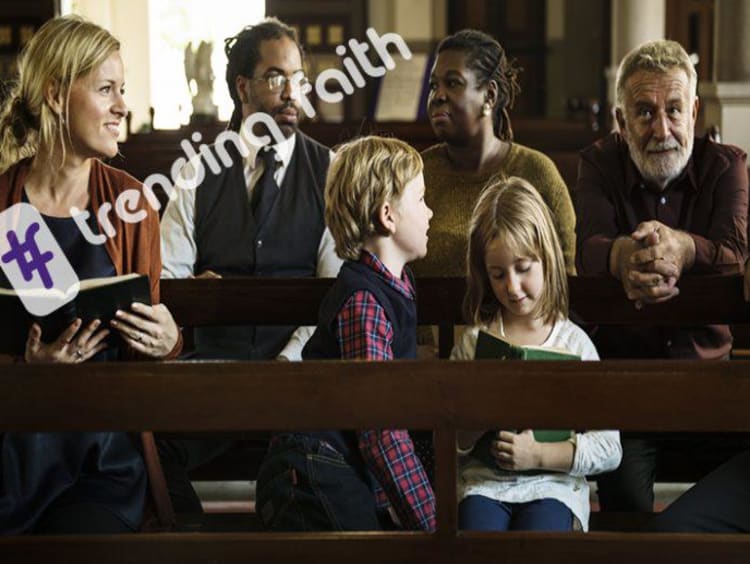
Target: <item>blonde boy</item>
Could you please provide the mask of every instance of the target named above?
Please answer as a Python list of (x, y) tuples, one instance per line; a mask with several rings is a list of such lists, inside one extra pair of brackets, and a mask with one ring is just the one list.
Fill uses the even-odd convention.
[[(335, 283), (321, 304), (318, 327), (302, 353), (305, 359), (327, 358), (381, 360), (416, 357), (416, 305), (413, 279), (405, 263), (425, 256), (431, 211), (425, 203), (421, 156), (410, 146), (394, 139), (367, 136), (341, 146), (328, 171), (325, 194), (326, 221), (335, 241), (337, 254), (346, 260)], [(435, 505), (433, 491), (406, 430), (329, 431), (278, 434), (274, 437), (258, 478), (258, 507), (265, 525), (276, 530), (370, 530), (393, 527), (385, 507), (389, 504), (405, 529), (433, 531), (435, 527)]]

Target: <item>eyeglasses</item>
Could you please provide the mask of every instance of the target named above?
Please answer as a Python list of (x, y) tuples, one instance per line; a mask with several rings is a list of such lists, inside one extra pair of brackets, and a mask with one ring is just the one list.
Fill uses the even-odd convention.
[(269, 91), (274, 92), (279, 92), (285, 89), (288, 82), (293, 87), (302, 88), (310, 83), (309, 80), (300, 70), (292, 75), (292, 77), (288, 77), (282, 74), (272, 74), (263, 77), (250, 79), (252, 82), (264, 83)]

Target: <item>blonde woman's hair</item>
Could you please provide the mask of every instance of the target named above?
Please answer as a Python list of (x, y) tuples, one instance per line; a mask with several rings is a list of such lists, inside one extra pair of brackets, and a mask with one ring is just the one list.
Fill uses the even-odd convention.
[[(0, 174), (19, 160), (44, 152), (50, 162), (62, 163), (65, 158), (65, 142), (70, 136), (67, 120), (71, 87), (75, 80), (90, 73), (106, 60), (112, 53), (120, 49), (120, 43), (106, 30), (77, 16), (65, 16), (49, 20), (34, 34), (18, 58), (18, 79), (0, 113)], [(57, 114), (48, 103), (45, 96), (50, 86), (56, 89), (64, 110)], [(60, 150), (59, 158), (55, 153)]]
[(517, 177), (511, 177), (486, 186), (473, 211), (470, 227), (467, 257), (467, 290), (464, 300), (464, 315), (467, 322), (473, 325), (488, 324), (495, 318), (501, 306), (492, 289), (486, 263), (486, 250), (493, 241), (498, 240), (505, 244), (515, 255), (529, 257), (540, 261), (543, 269), (544, 285), (540, 298), (532, 315), (550, 323), (568, 316), (568, 289), (564, 258), (549, 209), (536, 189), (529, 182)]
[(407, 183), (416, 177), (423, 169), (422, 159), (417, 151), (405, 142), (392, 138), (369, 136), (354, 140), (338, 147), (328, 170), (325, 191), (325, 218), (335, 243), (336, 252), (342, 259), (357, 260), (366, 241), (374, 236), (388, 234), (377, 216), (381, 207), (387, 200), (395, 205), (399, 200)]
[(697, 83), (697, 74), (688, 54), (678, 42), (670, 40), (657, 40), (644, 43), (629, 52), (623, 59), (618, 68), (616, 79), (616, 107), (625, 110), (625, 86), (628, 79), (635, 73), (639, 71), (648, 71), (665, 73), (677, 68), (683, 70), (688, 78), (691, 103), (696, 95)]

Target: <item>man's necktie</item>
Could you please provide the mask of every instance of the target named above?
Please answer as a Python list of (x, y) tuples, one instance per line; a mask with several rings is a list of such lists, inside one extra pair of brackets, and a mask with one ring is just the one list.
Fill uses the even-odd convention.
[(259, 224), (263, 223), (271, 209), (279, 193), (279, 187), (274, 177), (274, 173), (279, 163), (276, 158), (276, 153), (274, 149), (260, 150), (259, 156), (263, 161), (265, 169), (262, 175), (254, 188), (251, 200), (251, 205), (256, 223)]

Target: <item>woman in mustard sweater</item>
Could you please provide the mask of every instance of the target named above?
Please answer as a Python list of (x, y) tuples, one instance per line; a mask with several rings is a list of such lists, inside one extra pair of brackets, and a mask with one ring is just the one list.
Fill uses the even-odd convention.
[(482, 189), (491, 181), (499, 177), (518, 176), (530, 182), (539, 192), (550, 209), (561, 244), (568, 273), (574, 273), (575, 227), (574, 209), (566, 185), (551, 159), (539, 152), (513, 142), (509, 112), (518, 93), (517, 71), (508, 60), (501, 45), (487, 34), (474, 30), (464, 30), (444, 39), (437, 48), (437, 56), (431, 73), (428, 103), (428, 115), (435, 134), (441, 142), (423, 151), (426, 198), (434, 212), (430, 233), (429, 252), (426, 259), (414, 263), (414, 271), (420, 276), (461, 276), (465, 274), (465, 256), (470, 215)]

